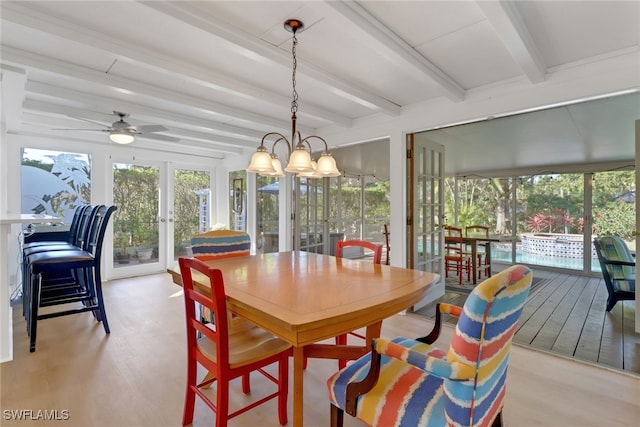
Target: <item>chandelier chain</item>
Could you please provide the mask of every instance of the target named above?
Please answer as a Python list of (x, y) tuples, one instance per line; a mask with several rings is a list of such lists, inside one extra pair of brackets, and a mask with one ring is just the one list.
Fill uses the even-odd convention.
[(291, 113), (294, 114), (298, 111), (298, 94), (296, 88), (296, 71), (297, 67), (296, 48), (298, 41), (294, 30), (293, 34), (292, 53), (293, 63), (292, 70), (292, 85), (293, 89), (292, 94)]

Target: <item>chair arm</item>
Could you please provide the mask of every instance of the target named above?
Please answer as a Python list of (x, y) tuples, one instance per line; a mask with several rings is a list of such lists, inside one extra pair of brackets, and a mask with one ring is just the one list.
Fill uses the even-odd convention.
[(357, 409), (357, 398), (373, 389), (379, 378), (381, 366), (381, 356), (383, 355), (403, 361), (427, 373), (441, 378), (459, 381), (463, 381), (473, 378), (476, 373), (475, 367), (461, 363), (449, 361), (417, 352), (385, 339), (373, 339), (369, 370), (366, 375), (361, 381), (349, 383), (346, 388), (345, 399), (345, 410), (350, 416), (355, 416)]
[(604, 260), (604, 264), (609, 265), (615, 265), (626, 266), (635, 267), (636, 265), (636, 263), (631, 261), (613, 260)]
[(468, 380), (474, 377), (476, 373), (476, 367), (458, 362), (453, 362), (416, 351), (382, 338), (379, 338), (374, 341), (374, 350), (379, 354), (397, 359), (407, 363), (429, 374), (434, 375), (440, 378), (458, 381)]
[(427, 335), (416, 339), (418, 341), (423, 342), (427, 344), (431, 344), (435, 342), (438, 338), (440, 334), (442, 322), (441, 318), (442, 314), (448, 314), (454, 317), (459, 318), (462, 311), (462, 308), (458, 306), (446, 303), (438, 303), (436, 306), (436, 312), (435, 323), (433, 328), (431, 332)]

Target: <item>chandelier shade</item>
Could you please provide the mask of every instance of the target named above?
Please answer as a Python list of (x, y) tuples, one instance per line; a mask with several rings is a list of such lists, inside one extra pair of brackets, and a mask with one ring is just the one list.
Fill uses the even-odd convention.
[(287, 172), (298, 173), (304, 173), (313, 172), (313, 168), (311, 162), (311, 156), (309, 152), (304, 146), (299, 146), (290, 154), (288, 165), (284, 170)]
[(249, 167), (245, 170), (248, 172), (255, 173), (270, 173), (275, 172), (272, 161), (272, 157), (266, 150), (262, 145), (252, 156)]
[[(328, 144), (322, 137), (312, 135), (303, 139), (296, 127), (298, 104), (298, 94), (296, 90), (296, 71), (297, 67), (296, 48), (298, 41), (295, 33), (304, 28), (303, 22), (296, 19), (290, 19), (284, 22), (284, 28), (293, 33), (292, 54), (293, 62), (292, 83), (293, 89), (292, 93), (291, 112), (292, 131), (290, 140), (279, 132), (270, 132), (264, 135), (257, 150), (253, 155), (246, 171), (250, 173), (257, 173), (263, 176), (273, 176), (280, 177), (284, 176), (284, 172), (292, 173), (301, 176), (317, 178), (337, 176), (342, 175), (337, 167), (335, 160), (328, 150)], [(274, 151), (276, 146), (280, 142), (284, 142), (287, 146), (289, 158), (283, 173), (282, 165)], [(312, 160), (310, 140), (315, 139), (322, 141), (324, 149), (317, 162)], [(270, 155), (264, 144), (274, 139)]]

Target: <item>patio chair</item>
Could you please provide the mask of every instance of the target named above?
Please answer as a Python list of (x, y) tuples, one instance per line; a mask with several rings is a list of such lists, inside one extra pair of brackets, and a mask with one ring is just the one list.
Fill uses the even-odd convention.
[(470, 254), (466, 252), (463, 243), (462, 229), (451, 226), (445, 226), (445, 277), (448, 277), (450, 271), (454, 271), (459, 279), (459, 284), (462, 285), (463, 273), (465, 270), (467, 274), (467, 281), (470, 281), (471, 263), (471, 258)]
[[(526, 266), (514, 265), (487, 279), (474, 288), (462, 307), (441, 303), (436, 306), (436, 322), (430, 334), (416, 340), (401, 337), (390, 340), (380, 338), (373, 341), (372, 351), (330, 377), (327, 382), (331, 407), (331, 427), (343, 426), (344, 411), (370, 426), (384, 427), (401, 425), (406, 427), (419, 426), (501, 426), (508, 364), (512, 338), (530, 289), (533, 274)], [(448, 351), (433, 346), (440, 333), (442, 314), (448, 314), (459, 318)]]
[[(221, 270), (212, 268), (198, 259), (180, 257), (179, 262), (184, 290), (185, 312), (187, 331), (187, 382), (182, 424), (187, 425), (193, 422), (196, 396), (200, 397), (205, 404), (216, 413), (216, 426), (226, 426), (228, 420), (274, 398), (278, 398), (278, 417), (281, 425), (287, 424), (288, 359), (291, 354), (291, 345), (240, 317), (230, 318), (227, 309), (223, 275)], [(277, 385), (277, 390), (229, 414), (229, 382), (236, 378), (242, 377), (242, 390), (245, 394), (250, 392), (249, 374), (255, 370)], [(192, 272), (197, 272), (205, 275), (210, 284), (211, 296), (205, 295), (194, 288)], [(213, 325), (203, 323), (196, 314), (195, 302), (208, 308), (214, 317)], [(201, 390), (208, 387), (217, 380), (215, 403)], [(201, 364), (208, 373), (202, 383), (197, 381), (197, 364)], [(277, 376), (272, 375), (263, 369), (274, 363), (278, 364)]]
[(634, 300), (636, 287), (635, 282), (635, 258), (629, 250), (624, 240), (617, 236), (603, 236), (594, 239), (594, 243), (605, 283), (608, 293), (608, 297), (606, 311), (610, 311), (618, 301), (627, 300)]

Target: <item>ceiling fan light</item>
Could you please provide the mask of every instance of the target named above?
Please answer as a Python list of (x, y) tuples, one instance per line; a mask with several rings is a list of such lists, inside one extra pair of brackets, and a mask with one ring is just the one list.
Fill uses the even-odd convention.
[(114, 131), (110, 133), (110, 137), (111, 141), (112, 141), (119, 144), (129, 144), (133, 142), (134, 141), (134, 137), (132, 134), (125, 131)]
[(300, 145), (291, 153), (289, 160), (288, 165), (285, 169), (286, 172), (299, 173), (304, 172), (308, 172), (313, 173), (313, 168), (311, 162), (311, 158), (310, 154), (304, 147)]
[(336, 162), (332, 155), (328, 153), (323, 153), (319, 159), (317, 167), (316, 174), (325, 177), (333, 177), (340, 176), (341, 172), (337, 168)]

